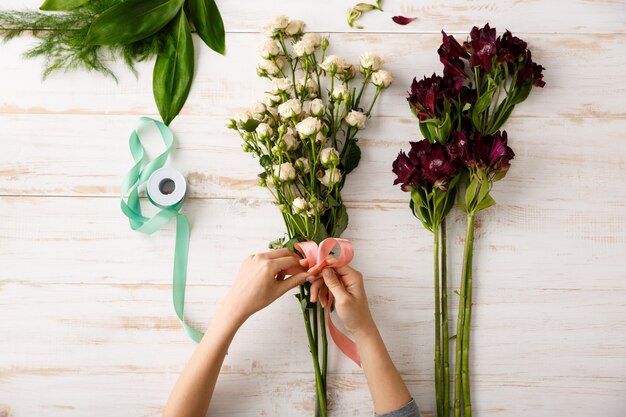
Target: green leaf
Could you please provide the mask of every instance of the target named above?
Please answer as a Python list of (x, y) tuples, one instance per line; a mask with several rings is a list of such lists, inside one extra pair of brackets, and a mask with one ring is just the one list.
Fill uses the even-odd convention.
[(207, 46), (213, 50), (223, 55), (225, 52), (225, 32), (222, 18), (218, 8), (214, 0), (188, 0), (187, 3), (191, 12), (191, 18), (198, 34)]
[(259, 162), (262, 167), (267, 168), (270, 166), (271, 166), (272, 162), (271, 158), (267, 155), (262, 155), (259, 161)]
[[(318, 224), (318, 226), (313, 237), (313, 240), (318, 244), (324, 240), (329, 237), (325, 227), (321, 224)], [(309, 224), (312, 229), (314, 226), (312, 220)]]
[(421, 134), (422, 132), (423, 137), (427, 139), (432, 142), (433, 140), (434, 139), (430, 138), (430, 133), (428, 129), (428, 125), (425, 123), (421, 121), (418, 124)]
[(359, 146), (354, 142), (353, 141), (350, 145), (349, 144), (350, 148), (345, 158), (344, 170), (345, 174), (344, 177), (355, 169), (358, 165), (360, 161), (361, 157), (361, 151)]
[(79, 7), (84, 5), (91, 0), (45, 0), (43, 4), (40, 6), (40, 10), (49, 11), (68, 11)]
[(250, 119), (244, 124), (243, 125), (243, 129), (250, 133), (255, 131), (255, 130), (258, 126), (260, 123), (261, 122), (255, 119)]
[(126, 0), (107, 9), (94, 20), (89, 29), (85, 42), (92, 45), (126, 45), (146, 38), (154, 34), (166, 26), (177, 14), (183, 6), (184, 0)]
[(346, 207), (342, 204), (337, 212), (337, 216), (335, 220), (333, 229), (332, 234), (333, 237), (340, 237), (347, 227), (349, 218)]
[(527, 81), (519, 87), (516, 88), (515, 93), (512, 98), (511, 102), (513, 105), (518, 104), (526, 100), (532, 90), (533, 84), (531, 81)]
[(173, 24), (170, 28), (163, 50), (156, 59), (153, 75), (153, 92), (158, 109), (165, 124), (169, 125), (183, 107), (189, 93), (194, 73), (194, 54), (190, 28), (184, 12), (180, 10), (178, 16), (173, 20)]
[(483, 210), (496, 204), (495, 200), (489, 195), (487, 195), (476, 207), (475, 211), (477, 212)]
[(465, 192), (465, 206), (469, 212), (473, 208), (472, 203), (474, 200), (477, 192), (478, 182), (478, 181), (474, 179), (473, 178), (467, 186)]
[(472, 121), (475, 127), (480, 129), (481, 127), (480, 116), (485, 112), (489, 110), (494, 94), (496, 90), (495, 86), (490, 88), (480, 95), (471, 111)]

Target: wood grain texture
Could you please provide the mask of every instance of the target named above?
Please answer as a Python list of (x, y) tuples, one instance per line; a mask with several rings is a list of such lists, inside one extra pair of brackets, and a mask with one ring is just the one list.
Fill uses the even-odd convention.
[[(626, 413), (626, 251), (626, 147), (624, 143), (626, 127), (626, 0), (487, 1), (384, 1), (385, 12), (366, 15), (363, 32), (347, 28), (343, 14), (353, 1), (244, 1), (219, 3), (228, 33), (226, 58), (210, 52), (196, 39), (198, 70), (188, 103), (172, 126), (178, 142), (171, 162), (187, 176), (191, 191), (184, 209), (192, 224), (187, 314), (195, 324), (205, 327), (243, 258), (283, 234), (282, 222), (266, 191), (256, 186), (257, 161), (240, 150), (240, 138), (223, 126), (227, 119), (259, 99), (266, 85), (254, 75), (262, 23), (278, 13), (306, 19), (309, 29), (331, 34), (333, 52), (355, 61), (364, 50), (382, 54), (395, 78), (360, 137), (364, 157), (344, 188), (351, 222), (345, 234), (356, 246), (354, 266), (364, 272), (371, 306), (395, 362), (426, 417), (434, 415), (431, 238), (407, 209), (407, 195), (393, 186), (390, 165), (399, 149), (417, 137), (417, 125), (403, 99), (412, 77), (442, 71), (436, 54), (441, 28), (457, 35), (488, 21), (502, 31), (506, 27), (530, 42), (534, 57), (546, 67), (547, 86), (517, 108), (506, 127), (516, 156), (508, 176), (493, 189), (498, 205), (479, 215), (476, 236), (472, 366), (476, 417), (623, 417)], [(194, 346), (180, 329), (171, 307), (172, 224), (150, 237), (132, 232), (119, 209), (118, 186), (131, 161), (126, 142), (138, 115), (157, 116), (151, 93), (151, 63), (140, 64), (138, 79), (114, 62), (119, 82), (86, 73), (57, 74), (41, 82), (41, 61), (20, 58), (33, 40), (26, 36), (0, 46), (0, 393), (0, 417), (44, 416), (159, 416), (172, 384)], [(300, 314), (293, 297), (286, 297), (245, 324), (230, 350), (209, 416), (311, 416), (314, 385)], [(372, 408), (362, 372), (331, 350), (331, 416), (371, 416)], [(458, 283), (464, 231), (464, 215), (455, 209), (449, 220), (450, 298)], [(39, 0), (2, 1), (1, 8), (37, 7)], [(402, 27), (390, 22), (395, 14), (419, 17), (415, 23)]]

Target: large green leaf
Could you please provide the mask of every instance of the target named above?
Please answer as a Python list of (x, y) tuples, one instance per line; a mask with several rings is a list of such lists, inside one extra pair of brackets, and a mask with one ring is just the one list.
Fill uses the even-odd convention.
[(168, 27), (169, 32), (163, 50), (156, 59), (153, 75), (153, 92), (158, 109), (165, 124), (169, 125), (183, 107), (189, 93), (194, 73), (194, 54), (190, 28), (185, 13), (180, 9), (178, 16), (174, 18), (173, 24)]
[(100, 45), (129, 44), (146, 38), (156, 33), (168, 24), (177, 14), (183, 5), (184, 0), (126, 0), (106, 10), (92, 22), (86, 40), (88, 44)]
[(332, 232), (332, 237), (340, 237), (347, 227), (349, 219), (346, 207), (342, 204), (336, 214), (336, 217)]
[(218, 8), (214, 0), (187, 0), (191, 14), (191, 18), (197, 32), (200, 37), (208, 47), (221, 54), (225, 54), (225, 33), (222, 18)]
[(43, 4), (40, 6), (40, 10), (49, 11), (66, 11), (74, 9), (79, 7), (89, 2), (91, 0), (45, 0)]

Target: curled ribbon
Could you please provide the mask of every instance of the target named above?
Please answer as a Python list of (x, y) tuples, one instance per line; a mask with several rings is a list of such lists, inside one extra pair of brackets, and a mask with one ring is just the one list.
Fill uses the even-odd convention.
[[(152, 217), (147, 217), (142, 214), (139, 197), (139, 189), (144, 187), (152, 174), (164, 165), (172, 149), (174, 141), (173, 134), (167, 126), (156, 120), (145, 117), (141, 117), (129, 140), (129, 147), (135, 163), (124, 178), (121, 187), (121, 211), (128, 217), (131, 229), (147, 234), (153, 234), (174, 218), (176, 219), (176, 238), (173, 274), (173, 303), (176, 314), (184, 330), (193, 341), (200, 342), (204, 333), (186, 323), (184, 316), (185, 293), (190, 229), (188, 219), (180, 212), (185, 198), (170, 207), (160, 207), (149, 198), (152, 203), (161, 210)], [(146, 153), (137, 132), (142, 127), (153, 122), (158, 128), (165, 146), (165, 150), (151, 161), (146, 161)]]
[[(353, 258), (354, 252), (352, 243), (348, 239), (332, 238), (328, 238), (318, 244), (312, 241), (302, 242), (294, 244), (294, 248), (298, 250), (306, 261), (309, 271), (314, 270), (322, 270), (328, 266), (326, 259), (335, 246), (339, 245), (340, 251), (339, 256), (333, 266), (338, 268), (348, 265)], [(334, 298), (332, 293), (329, 289), (326, 296), (326, 305), (328, 306), (325, 310), (326, 321), (329, 332), (335, 344), (343, 354), (360, 366), (361, 362), (357, 350), (356, 344), (347, 336), (343, 333), (334, 325), (330, 312)]]

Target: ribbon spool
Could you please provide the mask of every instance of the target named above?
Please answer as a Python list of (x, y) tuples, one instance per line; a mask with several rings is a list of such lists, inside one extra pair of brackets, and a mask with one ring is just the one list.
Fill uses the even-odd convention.
[[(142, 116), (129, 139), (129, 147), (135, 163), (123, 179), (121, 187), (121, 210), (128, 217), (131, 229), (147, 234), (152, 234), (169, 222), (172, 218), (176, 218), (176, 237), (173, 272), (173, 303), (176, 314), (183, 328), (192, 340), (199, 342), (203, 336), (202, 332), (186, 323), (184, 317), (184, 306), (190, 230), (188, 219), (180, 211), (183, 205), (187, 188), (184, 176), (174, 168), (163, 167), (172, 149), (174, 141), (173, 134), (167, 126), (156, 120)], [(166, 149), (151, 161), (147, 161), (145, 150), (137, 131), (152, 124), (156, 125), (160, 133)], [(151, 217), (147, 217), (142, 214), (139, 196), (139, 190), (146, 188), (149, 202), (161, 210)]]

